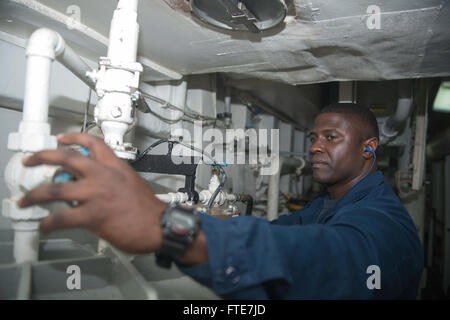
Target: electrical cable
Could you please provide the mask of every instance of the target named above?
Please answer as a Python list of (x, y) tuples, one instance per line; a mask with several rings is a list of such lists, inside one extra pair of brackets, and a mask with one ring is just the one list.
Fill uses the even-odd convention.
[(366, 147), (365, 151), (372, 153), (372, 154), (374, 158), (372, 162), (372, 164), (369, 170), (362, 178), (357, 181), (359, 181), (363, 180), (372, 170), (374, 165), (376, 161), (376, 153), (371, 149), (370, 148)]
[(212, 156), (200, 149), (190, 145), (185, 144), (179, 141), (173, 141), (173, 142), (181, 145), (191, 149), (200, 153), (203, 155), (207, 156), (214, 164), (214, 166), (218, 169), (222, 176), (222, 180), (211, 197), (207, 205), (207, 209), (210, 209), (215, 199), (222, 189), (227, 179), (227, 176), (225, 171), (222, 166), (218, 164)]
[(148, 147), (141, 153), (137, 156), (135, 160), (130, 163), (135, 163), (139, 161), (150, 151), (157, 146), (163, 143), (168, 142), (168, 139), (162, 139), (157, 141)]
[(85, 107), (84, 118), (83, 125), (81, 129), (81, 133), (85, 132), (86, 130), (87, 122), (87, 118), (89, 111), (90, 104), (91, 100), (92, 90), (93, 89), (89, 88), (89, 93), (87, 102)]
[(215, 199), (222, 189), (227, 179), (227, 175), (222, 165), (218, 164), (216, 160), (209, 154), (202, 150), (191, 145), (188, 145), (176, 140), (162, 139), (157, 141), (147, 148), (131, 163), (135, 163), (139, 161), (151, 150), (155, 147), (163, 143), (175, 143), (198, 152), (213, 162), (213, 166), (217, 168), (222, 175), (222, 179), (219, 185), (216, 189), (212, 196), (207, 205), (207, 209), (210, 209)]
[[(192, 122), (194, 121), (192, 120), (211, 121), (215, 122), (218, 119), (211, 117), (203, 116), (191, 109), (186, 105), (184, 109), (174, 105), (169, 102), (165, 100), (147, 93), (141, 92), (141, 95), (145, 97), (162, 105), (162, 107), (169, 108), (183, 113), (183, 115), (177, 119), (169, 119), (155, 113), (154, 111), (150, 110), (152, 114), (156, 115), (158, 117), (170, 122), (174, 121), (177, 122), (182, 120)], [(184, 110), (187, 109), (188, 111)]]

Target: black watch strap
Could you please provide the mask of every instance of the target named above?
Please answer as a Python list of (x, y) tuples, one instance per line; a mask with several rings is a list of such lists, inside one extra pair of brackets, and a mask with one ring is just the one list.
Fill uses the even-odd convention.
[(163, 240), (161, 248), (156, 253), (156, 261), (159, 266), (170, 269), (172, 261), (178, 258), (192, 242), (200, 229), (200, 217), (196, 214), (194, 209), (182, 208), (184, 207), (173, 205), (168, 205), (162, 214), (160, 222), (163, 236)]

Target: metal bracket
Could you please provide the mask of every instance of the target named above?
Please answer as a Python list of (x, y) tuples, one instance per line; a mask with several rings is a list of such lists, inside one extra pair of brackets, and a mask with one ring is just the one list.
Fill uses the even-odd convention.
[(239, 1), (237, 7), (232, 0), (218, 0), (221, 5), (226, 9), (229, 16), (229, 20), (224, 22), (229, 25), (235, 25), (240, 24), (244, 25), (250, 31), (254, 33), (258, 33), (261, 31), (256, 25), (257, 20), (255, 16), (248, 10), (243, 2)]
[(167, 155), (145, 155), (137, 162), (130, 164), (137, 172), (147, 172), (164, 174), (181, 175), (185, 175), (185, 187), (178, 190), (180, 192), (186, 192), (189, 196), (189, 200), (197, 203), (199, 200), (199, 195), (197, 191), (195, 191), (195, 182), (197, 166), (201, 158), (197, 157), (183, 157), (169, 154)]

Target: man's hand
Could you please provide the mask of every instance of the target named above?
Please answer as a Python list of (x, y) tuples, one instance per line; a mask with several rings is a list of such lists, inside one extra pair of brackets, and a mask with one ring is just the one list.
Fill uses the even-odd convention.
[(124, 161), (116, 157), (112, 150), (100, 139), (87, 134), (72, 133), (58, 136), (58, 142), (65, 145), (76, 144), (86, 147), (90, 152), (90, 156), (86, 157), (73, 150), (55, 150), (39, 152), (24, 160), (24, 166), (36, 166), (44, 164), (59, 165), (76, 177), (75, 181), (42, 185), (32, 190), (17, 202), (22, 208), (42, 203), (57, 201), (77, 201), (80, 206), (53, 213), (41, 221), (40, 228), (42, 232), (49, 232), (56, 229), (80, 227), (87, 228), (119, 249), (131, 253), (148, 253), (153, 252), (160, 248), (162, 241), (162, 235), (160, 225), (160, 217), (166, 204), (157, 199), (145, 181)]

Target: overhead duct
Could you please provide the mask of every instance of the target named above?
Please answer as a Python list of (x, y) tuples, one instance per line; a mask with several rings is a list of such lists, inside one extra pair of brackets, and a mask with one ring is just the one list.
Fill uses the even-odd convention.
[(204, 21), (222, 29), (235, 30), (247, 30), (256, 33), (276, 26), (283, 22), (286, 16), (287, 10), (285, 3), (280, 0), (219, 0), (215, 1), (207, 0), (192, 0), (192, 9), (194, 14)]

